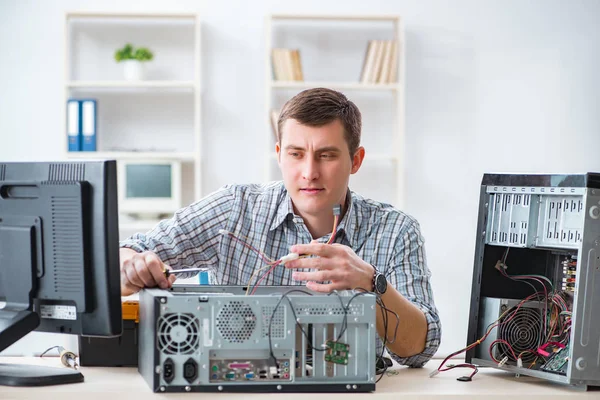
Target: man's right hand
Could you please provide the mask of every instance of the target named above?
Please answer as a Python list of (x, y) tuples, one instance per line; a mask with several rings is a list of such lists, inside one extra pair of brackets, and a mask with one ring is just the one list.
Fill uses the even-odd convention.
[(121, 282), (121, 296), (127, 296), (139, 291), (145, 287), (159, 287), (165, 289), (170, 288), (177, 277), (171, 275), (166, 279), (164, 271), (171, 268), (162, 262), (156, 254), (150, 251), (138, 253), (131, 249), (121, 247), (120, 252), (121, 274), (120, 272)]

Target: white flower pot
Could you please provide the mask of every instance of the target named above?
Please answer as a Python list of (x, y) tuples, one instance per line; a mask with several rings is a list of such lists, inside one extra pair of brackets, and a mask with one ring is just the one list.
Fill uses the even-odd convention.
[(144, 80), (144, 63), (136, 60), (123, 60), (124, 70), (124, 76), (125, 80), (130, 81)]

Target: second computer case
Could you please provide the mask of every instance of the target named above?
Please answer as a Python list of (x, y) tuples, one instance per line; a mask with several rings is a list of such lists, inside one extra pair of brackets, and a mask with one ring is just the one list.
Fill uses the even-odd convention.
[(521, 374), (581, 387), (600, 386), (600, 290), (600, 173), (566, 175), (539, 175), (485, 174), (481, 184), (467, 345), (482, 343), (468, 348), (466, 361), (479, 365), (499, 368)]

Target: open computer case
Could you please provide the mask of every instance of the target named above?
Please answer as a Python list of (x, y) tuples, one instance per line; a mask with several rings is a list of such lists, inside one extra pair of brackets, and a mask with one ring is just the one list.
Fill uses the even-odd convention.
[(600, 280), (600, 173), (566, 175), (537, 175), (485, 174), (481, 184), (467, 346), (481, 340), (479, 345), (469, 348), (466, 357), (467, 362), (501, 369), (579, 387), (600, 386)]

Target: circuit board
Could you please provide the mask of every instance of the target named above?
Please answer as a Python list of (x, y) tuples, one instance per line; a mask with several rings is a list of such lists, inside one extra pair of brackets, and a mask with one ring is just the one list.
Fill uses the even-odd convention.
[(333, 363), (345, 365), (348, 364), (349, 345), (342, 343), (334, 341), (328, 340), (326, 343), (327, 351), (324, 357), (325, 361)]
[(548, 359), (548, 360), (540, 369), (547, 372), (551, 372), (566, 375), (566, 371), (568, 366), (569, 358), (569, 346), (565, 346)]

